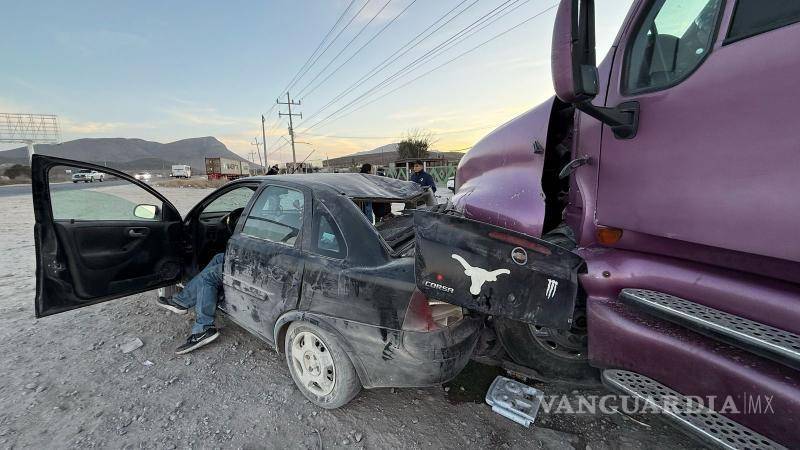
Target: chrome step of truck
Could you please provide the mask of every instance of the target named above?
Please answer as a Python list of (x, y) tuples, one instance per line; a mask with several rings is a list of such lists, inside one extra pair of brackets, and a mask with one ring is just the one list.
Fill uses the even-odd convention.
[(708, 444), (727, 449), (781, 449), (785, 447), (730, 419), (707, 408), (702, 405), (646, 376), (633, 372), (621, 370), (604, 370), (602, 374), (603, 382), (608, 388), (632, 397), (646, 404), (646, 410), (656, 412), (672, 421), (685, 430)]
[(623, 289), (619, 297), (624, 301), (640, 307), (657, 316), (736, 346), (795, 368), (800, 370), (800, 336), (792, 333), (699, 304), (668, 294), (656, 291), (639, 289)]

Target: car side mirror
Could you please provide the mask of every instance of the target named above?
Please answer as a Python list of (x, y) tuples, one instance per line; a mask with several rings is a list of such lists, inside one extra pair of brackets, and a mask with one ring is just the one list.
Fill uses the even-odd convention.
[(638, 102), (625, 102), (613, 108), (595, 106), (591, 102), (599, 94), (599, 80), (595, 52), (594, 0), (561, 0), (555, 20), (552, 43), (551, 66), (554, 88), (558, 98), (610, 126), (615, 136), (620, 139), (630, 139), (635, 137), (638, 128), (639, 106)]
[(134, 208), (133, 215), (138, 218), (149, 220), (153, 220), (157, 218), (160, 212), (158, 207), (154, 205), (144, 204), (139, 204)]

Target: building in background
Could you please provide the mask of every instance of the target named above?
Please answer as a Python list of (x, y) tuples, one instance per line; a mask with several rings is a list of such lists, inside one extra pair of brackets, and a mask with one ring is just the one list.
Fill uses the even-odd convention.
[[(398, 143), (392, 143), (374, 149), (336, 158), (331, 158), (323, 161), (323, 170), (327, 172), (358, 172), (362, 164), (368, 163), (372, 165), (375, 171), (383, 169), (387, 176), (402, 179), (408, 179), (408, 174), (415, 159), (400, 159), (398, 148)], [(457, 165), (464, 153), (460, 152), (449, 152), (429, 151), (427, 157), (421, 158), (427, 171), (431, 172), (437, 182), (442, 181), (437, 178), (437, 172), (442, 172), (441, 177), (445, 177), (445, 173), (454, 172)]]

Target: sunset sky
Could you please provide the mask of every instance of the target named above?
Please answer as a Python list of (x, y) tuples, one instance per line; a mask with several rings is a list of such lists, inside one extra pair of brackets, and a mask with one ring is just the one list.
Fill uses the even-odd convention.
[[(432, 132), (437, 150), (462, 150), (496, 127), (552, 95), (549, 58), (555, 1), (533, 0), (290, 0), (282, 1), (169, 1), (109, 2), (105, 1), (15, 2), (4, 6), (0, 39), (3, 69), (0, 73), (0, 111), (59, 114), (63, 141), (84, 137), (132, 137), (163, 142), (198, 136), (215, 136), (239, 154), (249, 157), (254, 136), (261, 136), (261, 114), (267, 114), (267, 145), (271, 160), (291, 161), (289, 146), (285, 145), (286, 119), (278, 119), (275, 102), (299, 71), (341, 16), (342, 20), (319, 49), (327, 49), (289, 89), (293, 98), (302, 102), (303, 119), (295, 121), (296, 140), (311, 143), (297, 145), (299, 158), (316, 149), (311, 160), (342, 155), (397, 141), (397, 137), (414, 128)], [(627, 0), (597, 0), (598, 56), (605, 54), (631, 2)], [(323, 110), (324, 106), (435, 22), (428, 37), (388, 66)], [(520, 26), (444, 66), (436, 67), (523, 22)], [(433, 57), (398, 73), (427, 52), (444, 43)], [(482, 19), (466, 32), (475, 32), (460, 42), (458, 33)]]

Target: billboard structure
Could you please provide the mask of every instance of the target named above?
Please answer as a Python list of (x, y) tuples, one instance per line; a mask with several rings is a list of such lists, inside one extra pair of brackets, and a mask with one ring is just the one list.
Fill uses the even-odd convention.
[(57, 115), (35, 114), (11, 113), (0, 113), (0, 143), (26, 143), (28, 150), (28, 158), (32, 158), (35, 143), (60, 143), (60, 130)]

